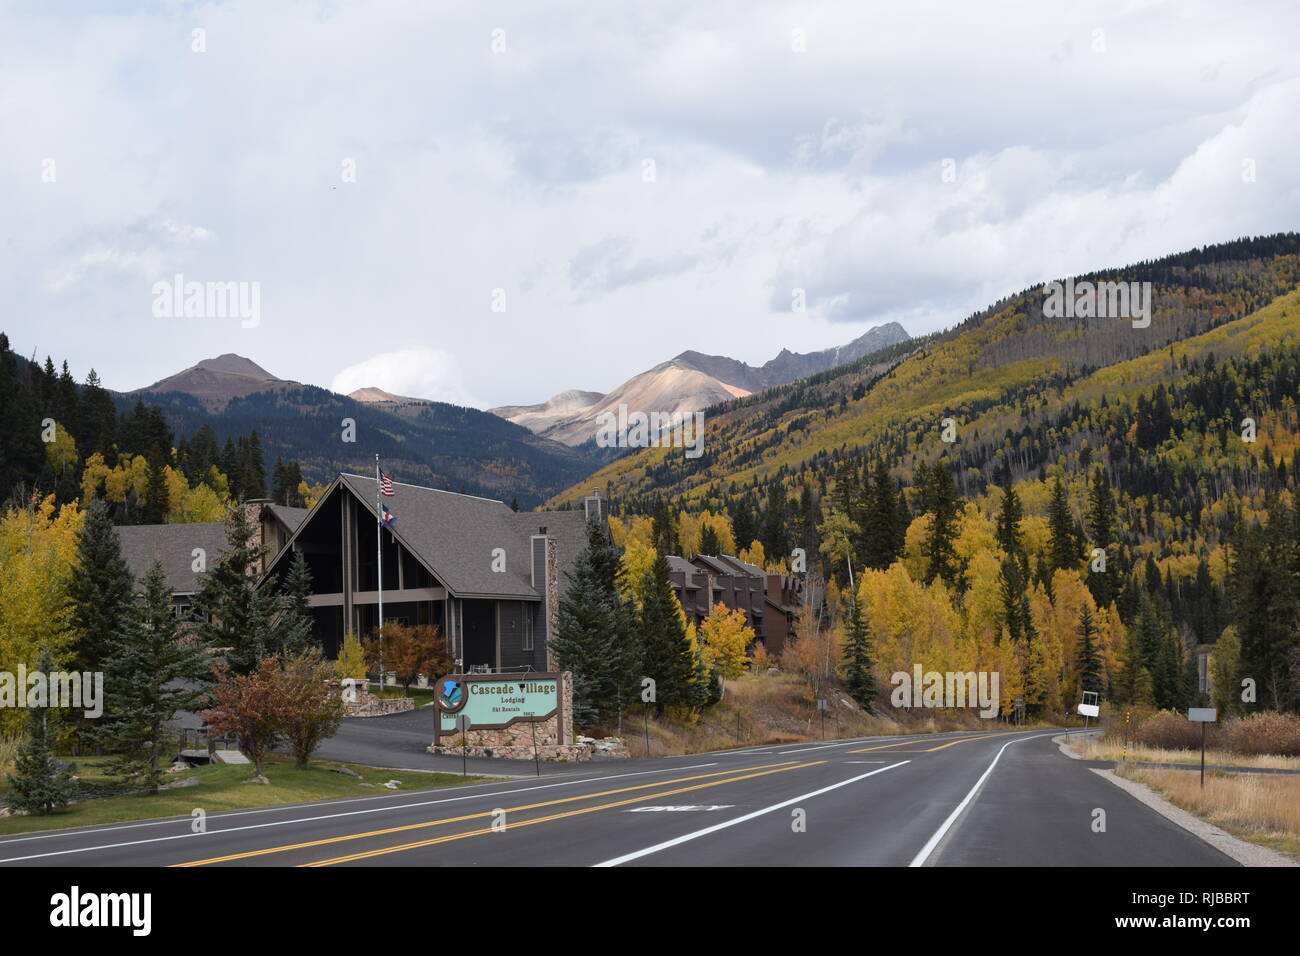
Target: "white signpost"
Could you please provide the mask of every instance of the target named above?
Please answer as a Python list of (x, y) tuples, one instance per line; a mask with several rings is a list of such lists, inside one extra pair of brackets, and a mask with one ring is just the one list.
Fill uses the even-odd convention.
[(1099, 717), (1099, 693), (1091, 691), (1083, 691), (1083, 702), (1077, 705), (1077, 713), (1081, 715), (1085, 716), (1085, 730), (1088, 729), (1088, 719)]
[(1188, 712), (1189, 721), (1200, 723), (1202, 728), (1201, 735), (1201, 772), (1200, 781), (1202, 791), (1204, 787), (1206, 724), (1217, 721), (1217, 708), (1190, 708)]

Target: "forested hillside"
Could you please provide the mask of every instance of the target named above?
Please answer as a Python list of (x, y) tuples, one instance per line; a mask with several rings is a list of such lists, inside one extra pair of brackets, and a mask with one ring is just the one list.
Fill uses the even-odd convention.
[(178, 436), (159, 407), (122, 401), (103, 388), (93, 368), (79, 385), (64, 362), (59, 372), (48, 357), (42, 368), (11, 353), (6, 336), (0, 333), (0, 502), (22, 507), (32, 499), (52, 496), (57, 506), (103, 498), (115, 524), (220, 521), (226, 505), (241, 498), (272, 497), (280, 503), (301, 506), (309, 490), (297, 462), (278, 459), (269, 470), (256, 426), (246, 433), (228, 434), (220, 445), (210, 424), (199, 425), (190, 436)]
[(274, 381), (274, 388), (236, 397), (213, 410), (183, 391), (129, 397), (106, 390), (94, 369), (78, 382), (65, 361), (60, 371), (49, 357), (42, 366), (16, 356), (0, 333), (0, 502), (15, 491), (55, 493), (59, 502), (99, 495), (112, 503), (117, 523), (218, 520), (220, 501), (264, 497), (299, 506), (310, 497), (310, 488), (328, 481), (340, 471), (371, 473), (376, 451), (396, 480), (519, 502), (525, 508), (597, 467), (590, 454), (534, 436), (528, 430), (483, 411), (433, 402), (414, 415), (401, 415), (316, 387)]
[[(177, 433), (189, 434), (206, 422), (220, 436), (258, 431), (268, 455), (299, 461), (304, 475), (312, 481), (327, 481), (340, 471), (372, 474), (376, 451), (395, 480), (511, 501), (515, 497), (523, 508), (534, 506), (554, 491), (592, 472), (600, 458), (546, 439), (488, 412), (434, 401), (414, 415), (402, 415), (315, 386), (281, 387), (233, 399), (220, 412), (209, 412), (193, 397), (183, 393), (152, 393), (148, 400), (159, 405)], [(350, 441), (345, 439), (345, 419), (355, 422)]]
[(1300, 235), (1289, 234), (1229, 243), (1080, 278), (1152, 282), (1154, 318), (1146, 329), (1120, 318), (1045, 317), (1041, 286), (1009, 297), (948, 331), (814, 378), (709, 409), (703, 457), (687, 460), (678, 449), (647, 449), (620, 460), (556, 499), (568, 503), (593, 486), (607, 487), (624, 519), (653, 512), (658, 499), (676, 516), (679, 537), (664, 544), (688, 553), (723, 539), (759, 564), (789, 569), (795, 547), (833, 581), (832, 599), (839, 602), (851, 559), (883, 672), (920, 662), (938, 669), (992, 665), (1004, 672), (1003, 697), (1024, 696), (1035, 710), (1060, 711), (1088, 681), (1116, 698), (1178, 707), (1197, 696), (1196, 646), (1215, 644), (1220, 691), (1249, 676), (1269, 706), (1295, 707), (1300, 686), (1300, 540), (1295, 491), (1300, 452), (1296, 406), (1300, 389)]

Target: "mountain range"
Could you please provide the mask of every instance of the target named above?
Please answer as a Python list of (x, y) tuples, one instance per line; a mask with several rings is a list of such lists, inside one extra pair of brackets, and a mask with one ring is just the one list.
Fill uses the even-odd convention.
[[(679, 449), (651, 448), (630, 452), (551, 500), (550, 506), (576, 504), (592, 485), (608, 489), (628, 511), (647, 510), (659, 496), (689, 509), (733, 510), (742, 499), (758, 510), (775, 484), (792, 494), (806, 481), (824, 493), (839, 464), (884, 458), (905, 482), (916, 468), (947, 457), (962, 494), (978, 494), (997, 482), (1046, 474), (1049, 467), (1109, 460), (1114, 481), (1126, 466), (1145, 483), (1167, 487), (1187, 467), (1181, 459), (1157, 461), (1158, 449), (1137, 446), (1144, 433), (1136, 425), (1163, 386), (1163, 402), (1175, 403), (1186, 366), (1254, 362), (1296, 347), (1300, 339), (1300, 234), (1289, 233), (1222, 243), (1110, 270), (1077, 276), (1075, 280), (1151, 283), (1154, 309), (1149, 327), (1120, 318), (1045, 315), (1044, 284), (1005, 297), (949, 329), (800, 380), (726, 402), (711, 409), (701, 456), (688, 459)], [(1216, 447), (1227, 447), (1244, 416), (1269, 425), (1270, 439), (1243, 448), (1270, 463), (1300, 448), (1295, 412), (1296, 386), (1282, 383), (1290, 402), (1249, 407), (1245, 383), (1233, 419), (1214, 422)], [(1217, 462), (1200, 497), (1181, 503), (1192, 510), (1236, 481), (1232, 469), (1244, 467), (1236, 454)], [(1109, 403), (1129, 410), (1106, 428), (1085, 423)], [(941, 422), (951, 419), (956, 432), (952, 443), (941, 441)]]
[(598, 416), (607, 411), (616, 413), (622, 404), (631, 412), (689, 413), (835, 368), (907, 341), (911, 338), (899, 323), (893, 322), (873, 328), (844, 346), (803, 354), (784, 350), (759, 368), (735, 359), (688, 350), (627, 380), (608, 394), (573, 389), (558, 394), (542, 404), (495, 407), (488, 411), (532, 430), (539, 435), (574, 447), (593, 443)]
[[(349, 395), (277, 377), (243, 356), (227, 354), (203, 361), (151, 385), (114, 398), (122, 411), (138, 401), (160, 406), (176, 436), (191, 436), (203, 423), (213, 427), (218, 441), (257, 430), (269, 465), (278, 457), (298, 461), (309, 480), (325, 480), (339, 471), (371, 473), (377, 451), (385, 469), (405, 481), (506, 500), (517, 499), (522, 507), (531, 507), (558, 488), (582, 478), (602, 462), (597, 456), (535, 435), (527, 429), (480, 410), (392, 394), (377, 388), (361, 388)], [(354, 439), (350, 442), (344, 428), (347, 419), (355, 423)]]
[[(632, 409), (692, 412), (739, 395), (746, 395), (809, 369), (823, 369), (908, 337), (899, 325), (874, 328), (845, 347), (804, 355), (785, 351), (758, 369), (725, 357), (688, 352), (635, 377), (609, 394), (576, 390), (563, 392), (542, 405), (484, 411), (393, 393), (374, 386), (359, 388), (347, 395), (278, 377), (248, 358), (230, 353), (207, 359), (141, 389), (113, 397), (122, 411), (139, 400), (160, 406), (177, 437), (192, 435), (202, 424), (211, 424), (219, 440), (257, 430), (269, 463), (277, 457), (298, 461), (307, 477), (321, 481), (339, 470), (370, 471), (377, 450), (385, 467), (411, 482), (517, 501), (528, 508), (591, 473), (619, 452), (595, 447), (590, 424), (602, 409), (625, 403)], [(345, 442), (341, 424), (346, 418), (356, 422), (357, 441)]]

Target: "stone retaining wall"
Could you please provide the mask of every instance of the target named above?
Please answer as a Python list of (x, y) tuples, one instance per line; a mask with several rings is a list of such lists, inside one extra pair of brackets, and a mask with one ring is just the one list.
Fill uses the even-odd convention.
[[(472, 743), (466, 748), (451, 746), (429, 746), (428, 752), (439, 755), (459, 756), (463, 753), (469, 757), (530, 760), (534, 760), (534, 749), (531, 744), (527, 746), (510, 745), (506, 746), (484, 746)], [(586, 746), (576, 744), (543, 746), (539, 743), (537, 754), (541, 760), (556, 762), (583, 762), (591, 759), (592, 751)]]
[(333, 688), (338, 688), (344, 700), (346, 716), (353, 717), (371, 717), (408, 712), (415, 709), (414, 698), (379, 698), (369, 691), (369, 681), (365, 679), (349, 679), (326, 682)]

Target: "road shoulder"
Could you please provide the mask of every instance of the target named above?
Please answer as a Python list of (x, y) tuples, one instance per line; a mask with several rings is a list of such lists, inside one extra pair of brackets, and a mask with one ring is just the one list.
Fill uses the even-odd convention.
[(1120, 776), (1113, 770), (1088, 768), (1094, 773), (1107, 780), (1150, 808), (1244, 866), (1255, 867), (1295, 867), (1299, 864), (1279, 852), (1244, 841), (1174, 805), (1147, 786)]

